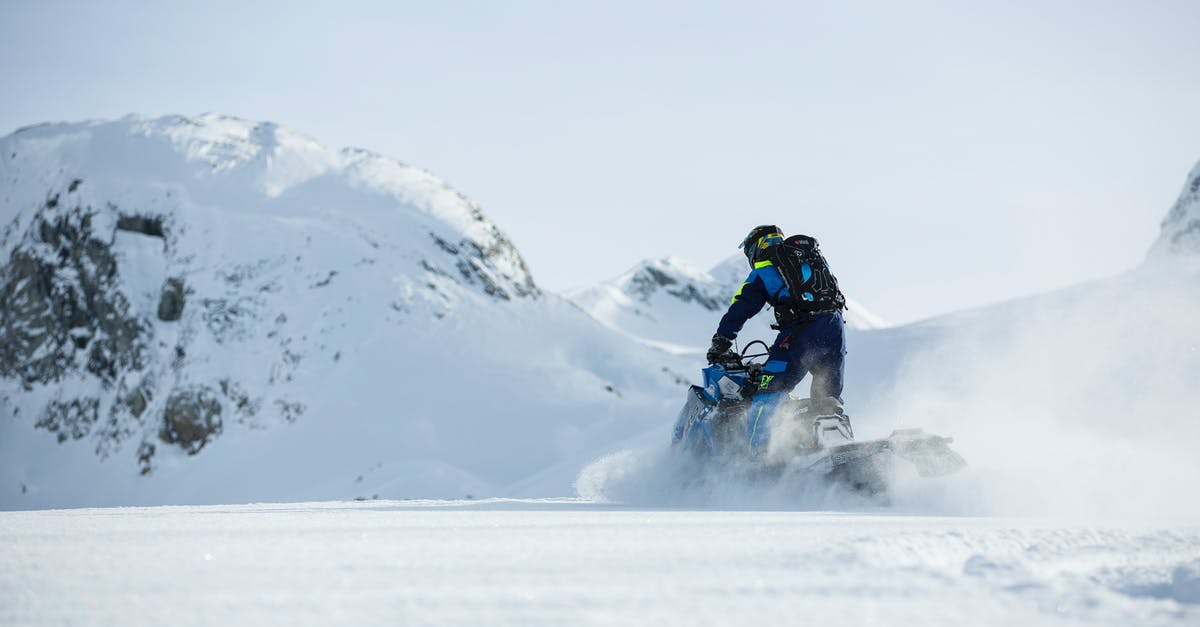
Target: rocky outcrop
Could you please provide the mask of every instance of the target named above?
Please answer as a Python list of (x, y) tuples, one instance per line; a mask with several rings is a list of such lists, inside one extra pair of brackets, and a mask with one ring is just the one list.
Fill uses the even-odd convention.
[[(497, 230), (491, 243), (486, 247), (478, 242), (465, 238), (456, 243), (452, 243), (431, 233), (432, 239), (441, 250), (455, 258), (454, 265), (461, 280), (469, 285), (478, 286), (488, 295), (503, 300), (509, 300), (513, 298), (536, 297), (540, 295), (540, 291), (534, 283), (523, 260), (510, 241)], [(519, 270), (518, 274), (506, 274), (498, 267), (501, 263), (513, 263)], [(426, 269), (437, 268), (426, 261)], [(448, 275), (450, 274), (434, 269), (437, 274)]]
[(76, 179), (64, 190), (53, 192), (31, 215), (24, 230), (10, 228), (4, 237), (9, 259), (0, 276), (0, 377), (19, 380), (23, 391), (52, 390), (54, 398), (39, 408), (34, 426), (54, 433), (60, 442), (94, 438), (96, 453), (103, 457), (120, 448), (123, 441), (140, 433), (151, 398), (147, 383), (153, 335), (151, 325), (129, 302), (112, 242), (119, 223), (110, 207), (94, 208), (75, 197), (81, 181)]
[(128, 301), (119, 289), (117, 265), (108, 244), (112, 234), (97, 231), (96, 214), (90, 207), (62, 208), (56, 193), (35, 214), (21, 244), (13, 249), (0, 275), (0, 323), (4, 332), (0, 339), (0, 376), (19, 378), (26, 386), (60, 381), (66, 373), (79, 369), (97, 377), (106, 387), (114, 384), (122, 372), (142, 368), (144, 343), (141, 338), (144, 326), (130, 310)]

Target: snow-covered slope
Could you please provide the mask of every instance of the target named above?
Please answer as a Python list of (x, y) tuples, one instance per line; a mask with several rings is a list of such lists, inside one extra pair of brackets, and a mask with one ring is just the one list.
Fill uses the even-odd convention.
[[(735, 254), (706, 273), (675, 257), (644, 261), (618, 277), (593, 287), (569, 293), (569, 297), (588, 313), (608, 326), (650, 344), (671, 347), (689, 347), (694, 352), (705, 348), (732, 297), (748, 274), (744, 257)], [(887, 323), (851, 300), (845, 313), (848, 329), (859, 330), (887, 327)], [(764, 312), (750, 321), (739, 340), (763, 339), (769, 342), (774, 336), (769, 312)]]
[[(332, 150), (276, 125), (209, 115), (36, 126), (0, 139), (0, 258), (5, 259), (0, 279), (0, 507), (399, 496), (489, 495), (557, 463), (583, 463), (596, 446), (648, 427), (673, 401), (676, 378), (663, 371), (672, 358), (608, 331), (564, 300), (538, 290), (516, 249), (478, 207), (430, 174), (360, 149)], [(558, 495), (569, 490), (569, 475), (557, 484)]]
[[(1200, 472), (1200, 386), (1200, 272), (1146, 268), (1104, 281), (907, 326), (849, 334), (845, 397), (858, 439), (885, 438), (892, 430), (915, 427), (954, 438), (954, 448), (968, 460), (967, 470), (947, 479), (899, 483), (891, 501), (895, 506), (922, 512), (975, 515), (1200, 521), (1200, 504), (1191, 495)], [(803, 485), (763, 487), (709, 478), (700, 495), (680, 488), (677, 462), (666, 452), (667, 431), (662, 428), (647, 447), (612, 454), (587, 467), (577, 483), (581, 495), (630, 504), (654, 505), (845, 508)]]

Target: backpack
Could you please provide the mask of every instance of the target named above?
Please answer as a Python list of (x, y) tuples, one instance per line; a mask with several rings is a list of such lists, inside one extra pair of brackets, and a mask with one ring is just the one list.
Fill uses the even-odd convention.
[(816, 238), (804, 235), (794, 235), (787, 238), (780, 244), (771, 247), (766, 251), (767, 257), (779, 272), (791, 296), (789, 303), (780, 303), (775, 309), (790, 309), (792, 314), (804, 314), (845, 309), (845, 298), (839, 289), (836, 277), (831, 273), (827, 262), (821, 253)]

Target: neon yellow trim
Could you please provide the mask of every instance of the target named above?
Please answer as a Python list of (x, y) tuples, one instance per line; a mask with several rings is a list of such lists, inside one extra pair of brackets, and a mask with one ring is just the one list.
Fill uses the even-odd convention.
[(748, 446), (753, 446), (754, 436), (756, 432), (758, 423), (762, 413), (765, 407), (760, 407), (749, 432)]
[(746, 285), (749, 285), (749, 282), (744, 282), (738, 289), (734, 296), (733, 296), (731, 300), (731, 304), (736, 303), (741, 295), (743, 290)]
[(759, 249), (764, 249), (768, 248), (770, 244), (770, 240), (777, 238), (782, 241), (783, 237), (782, 233), (776, 232), (759, 237), (758, 244)]
[(755, 263), (754, 266), (755, 269), (759, 269), (765, 267), (773, 265), (771, 261), (767, 260), (768, 261), (763, 261)]

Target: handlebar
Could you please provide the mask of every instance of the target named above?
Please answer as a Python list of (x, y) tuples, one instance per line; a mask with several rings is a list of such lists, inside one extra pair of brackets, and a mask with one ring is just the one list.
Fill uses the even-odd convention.
[(761, 368), (763, 364), (751, 362), (750, 360), (765, 356), (769, 353), (747, 354), (742, 354), (732, 351), (726, 351), (715, 363), (720, 365), (726, 370), (753, 370)]
[(742, 356), (738, 353), (730, 350), (719, 357), (714, 363), (721, 365), (726, 370), (742, 370), (746, 369)]
[[(726, 370), (753, 370), (756, 368), (761, 368), (762, 364), (754, 363), (749, 360), (765, 357), (769, 355), (769, 348), (766, 343), (760, 340), (754, 340), (746, 345), (740, 353), (731, 349), (722, 354), (714, 363), (719, 365)], [(751, 354), (746, 353), (750, 348), (758, 343), (763, 346), (764, 352)]]

